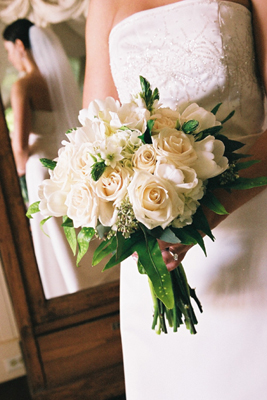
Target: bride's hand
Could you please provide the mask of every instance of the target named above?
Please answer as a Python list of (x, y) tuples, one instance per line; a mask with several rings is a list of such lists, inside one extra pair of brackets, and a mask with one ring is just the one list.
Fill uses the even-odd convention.
[(187, 252), (192, 246), (193, 245), (186, 245), (169, 243), (159, 240), (158, 239), (158, 243), (161, 250), (163, 259), (169, 271), (173, 270), (178, 267), (179, 264), (181, 263)]

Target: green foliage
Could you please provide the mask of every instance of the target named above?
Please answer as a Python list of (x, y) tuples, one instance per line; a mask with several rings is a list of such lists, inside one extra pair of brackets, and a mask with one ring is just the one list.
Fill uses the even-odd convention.
[(36, 201), (36, 202), (30, 205), (27, 211), (26, 215), (30, 220), (32, 217), (32, 215), (40, 211), (39, 206), (40, 205), (40, 201)]
[(41, 158), (40, 161), (44, 167), (48, 168), (49, 169), (54, 170), (55, 166), (56, 168), (57, 162), (46, 158)]
[(157, 88), (155, 88), (153, 92), (152, 92), (150, 84), (144, 77), (140, 76), (141, 91), (140, 94), (141, 97), (145, 102), (147, 109), (151, 112), (153, 112), (153, 106), (155, 101), (158, 100), (159, 100), (159, 93)]
[(96, 162), (93, 164), (91, 172), (91, 176), (94, 181), (98, 181), (100, 177), (101, 177), (105, 170), (106, 166), (104, 161), (99, 161), (101, 162)]

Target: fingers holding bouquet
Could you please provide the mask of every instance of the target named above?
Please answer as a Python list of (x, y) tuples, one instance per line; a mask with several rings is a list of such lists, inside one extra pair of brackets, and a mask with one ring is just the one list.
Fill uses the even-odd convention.
[(184, 258), (187, 252), (192, 246), (193, 245), (186, 245), (169, 243), (159, 240), (158, 239), (158, 243), (162, 253), (162, 257), (165, 263), (168, 270), (171, 271), (178, 267)]

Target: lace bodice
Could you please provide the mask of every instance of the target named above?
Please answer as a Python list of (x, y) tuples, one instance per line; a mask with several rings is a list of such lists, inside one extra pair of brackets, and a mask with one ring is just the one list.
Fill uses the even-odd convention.
[(129, 93), (140, 92), (139, 75), (143, 76), (150, 81), (151, 85), (159, 88), (161, 99), (164, 105), (173, 106), (178, 103), (195, 101), (210, 110), (219, 102), (223, 104), (217, 117), (222, 120), (230, 111), (235, 110), (235, 115), (227, 124), (227, 133), (229, 137), (241, 139), (246, 136), (248, 140), (250, 135), (261, 131), (264, 118), (263, 102), (261, 87), (257, 79), (250, 11), (240, 4), (218, 0), (184, 0), (179, 2), (140, 12), (130, 16), (115, 26), (110, 35), (110, 56), (111, 68), (115, 84), (122, 102), (128, 101)]

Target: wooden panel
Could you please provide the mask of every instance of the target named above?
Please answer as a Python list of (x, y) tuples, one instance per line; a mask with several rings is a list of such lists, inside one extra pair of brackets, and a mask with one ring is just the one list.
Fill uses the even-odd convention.
[(123, 379), (122, 378), (123, 375), (122, 364), (116, 365), (104, 371), (93, 373), (87, 378), (82, 378), (78, 380), (69, 382), (69, 384), (53, 388), (49, 388), (45, 391), (36, 393), (33, 398), (35, 400), (110, 400), (114, 399), (118, 400), (118, 396), (121, 396), (119, 400), (125, 400)]
[(122, 359), (121, 345), (119, 329), (119, 315), (109, 316), (109, 317), (90, 322), (39, 337), (38, 340), (40, 351), (42, 355), (42, 361), (48, 387), (66, 384), (68, 382), (98, 371), (110, 368), (114, 365), (121, 363)]

